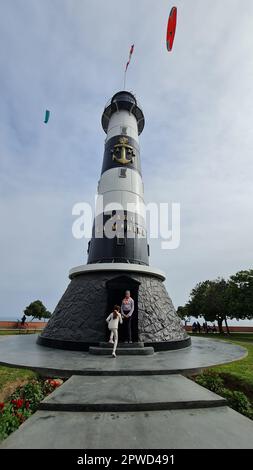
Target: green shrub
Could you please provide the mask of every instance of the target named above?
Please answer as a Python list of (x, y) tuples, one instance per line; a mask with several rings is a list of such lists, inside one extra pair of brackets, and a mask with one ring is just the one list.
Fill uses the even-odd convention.
[(214, 393), (221, 394), (223, 390), (224, 386), (224, 382), (222, 378), (220, 377), (218, 373), (212, 370), (206, 370), (201, 374), (196, 377), (195, 380), (198, 384), (214, 392)]
[(213, 392), (218, 394), (224, 397), (227, 401), (228, 405), (236, 411), (252, 419), (253, 419), (253, 409), (249, 400), (243, 392), (239, 391), (232, 391), (224, 386), (224, 379), (216, 372), (212, 370), (206, 370), (195, 378), (196, 383), (208, 389)]
[(233, 391), (226, 389), (224, 389), (222, 395), (227, 401), (229, 406), (240, 413), (250, 418), (253, 418), (253, 410), (250, 402), (247, 397), (243, 392), (237, 391)]
[(7, 404), (0, 404), (2, 405), (0, 413), (0, 440), (5, 439), (8, 435), (14, 431), (32, 414), (32, 410), (30, 408), (29, 402), (25, 400), (20, 399), (14, 400)]
[(32, 380), (34, 381), (29, 382), (23, 386), (17, 388), (13, 394), (11, 395), (10, 400), (16, 399), (20, 398), (29, 401), (31, 410), (34, 411), (37, 409), (39, 403), (43, 400), (44, 396), (43, 391), (43, 383), (39, 381), (36, 380)]

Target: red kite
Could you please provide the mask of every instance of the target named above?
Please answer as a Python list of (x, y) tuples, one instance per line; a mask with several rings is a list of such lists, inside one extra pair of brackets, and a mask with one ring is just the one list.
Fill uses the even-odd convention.
[(133, 54), (134, 50), (134, 45), (132, 45), (130, 49), (129, 55), (129, 59), (126, 65), (126, 67), (125, 71), (127, 71), (127, 69), (130, 63), (132, 54)]
[(177, 22), (177, 8), (175, 7), (174, 6), (171, 10), (168, 21), (167, 34), (166, 39), (167, 49), (169, 52), (172, 51), (174, 39), (175, 37)]
[(132, 44), (130, 49), (128, 62), (127, 62), (124, 75), (124, 88), (125, 90), (126, 80), (126, 76), (127, 70), (131, 60), (132, 55), (134, 51), (134, 44)]

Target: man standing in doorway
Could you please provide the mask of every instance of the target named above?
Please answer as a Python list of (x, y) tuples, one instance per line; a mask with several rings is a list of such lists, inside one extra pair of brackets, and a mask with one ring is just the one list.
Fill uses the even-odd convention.
[(125, 342), (132, 343), (132, 339), (131, 324), (132, 316), (134, 309), (134, 300), (131, 298), (129, 290), (126, 290), (124, 299), (122, 300), (121, 309), (121, 313), (123, 320), (124, 332), (125, 338)]

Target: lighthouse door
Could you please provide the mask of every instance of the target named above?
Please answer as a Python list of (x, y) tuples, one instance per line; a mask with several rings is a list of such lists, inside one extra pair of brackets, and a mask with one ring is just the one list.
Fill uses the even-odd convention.
[[(110, 280), (106, 282), (107, 294), (107, 308), (106, 315), (108, 316), (110, 312), (112, 312), (114, 305), (116, 304), (120, 306), (125, 295), (125, 290), (130, 290), (131, 296), (133, 298), (135, 307), (132, 318), (132, 326), (131, 324), (132, 332), (132, 340), (137, 343), (138, 339), (138, 293), (140, 282), (137, 281), (128, 276), (120, 276)], [(123, 330), (122, 325), (119, 325), (119, 342), (123, 342)], [(106, 339), (109, 339), (109, 332), (107, 328), (106, 335)]]

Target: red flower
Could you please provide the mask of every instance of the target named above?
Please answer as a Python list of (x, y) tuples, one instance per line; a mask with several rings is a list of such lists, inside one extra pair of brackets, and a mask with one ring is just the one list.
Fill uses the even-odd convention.
[(60, 379), (53, 379), (55, 380), (51, 380), (51, 385), (56, 388), (56, 387), (60, 387), (58, 386), (62, 385), (63, 381)]
[(20, 408), (23, 406), (24, 402), (24, 400), (22, 399), (15, 399), (17, 400), (12, 400), (11, 402), (15, 407), (19, 409)]
[(26, 409), (29, 409), (30, 406), (30, 402), (28, 401), (26, 401), (25, 405)]
[(17, 408), (21, 408), (23, 406), (24, 402), (24, 400), (22, 399), (18, 399), (17, 402)]
[(62, 385), (63, 381), (62, 379), (48, 379), (43, 382), (47, 385), (51, 386), (51, 387), (55, 388), (61, 385)]
[(4, 402), (0, 402), (0, 410), (3, 410), (4, 406)]
[(50, 385), (51, 383), (51, 386), (55, 388), (59, 386), (61, 384), (56, 380), (51, 380)]
[(57, 379), (56, 381), (55, 379), (56, 387), (60, 387), (58, 386), (62, 385), (63, 381), (61, 379)]

